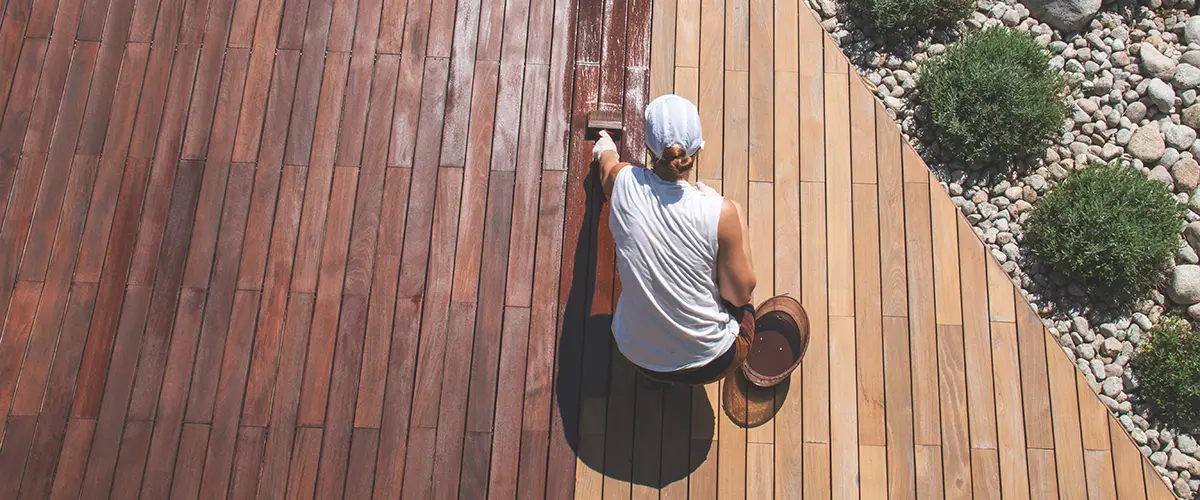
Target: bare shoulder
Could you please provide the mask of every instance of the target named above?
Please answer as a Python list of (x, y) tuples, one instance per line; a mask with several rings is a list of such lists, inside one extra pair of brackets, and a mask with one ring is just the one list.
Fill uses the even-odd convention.
[(740, 204), (733, 200), (725, 198), (722, 206), (718, 228), (718, 236), (720, 240), (731, 241), (736, 241), (740, 238), (742, 211)]

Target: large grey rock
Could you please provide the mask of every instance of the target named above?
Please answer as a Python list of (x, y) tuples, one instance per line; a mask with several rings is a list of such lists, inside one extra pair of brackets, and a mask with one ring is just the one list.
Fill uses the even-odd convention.
[(1158, 165), (1152, 169), (1148, 175), (1148, 179), (1161, 183), (1169, 189), (1173, 189), (1173, 180), (1169, 171), (1164, 165)]
[(1192, 16), (1184, 23), (1184, 34), (1183, 38), (1185, 43), (1200, 43), (1200, 16)]
[(1102, 0), (1026, 0), (1024, 4), (1035, 18), (1060, 30), (1069, 31), (1077, 31), (1087, 26), (1101, 7)]
[(1181, 115), (1181, 120), (1182, 124), (1195, 129), (1200, 128), (1200, 104), (1196, 104), (1184, 109)]
[(1185, 434), (1181, 434), (1176, 437), (1176, 445), (1180, 451), (1192, 455), (1200, 453), (1200, 446), (1193, 437)]
[(1147, 113), (1147, 106), (1143, 103), (1139, 101), (1132, 102), (1126, 108), (1125, 117), (1135, 124), (1144, 119)]
[(1178, 161), (1171, 169), (1171, 173), (1175, 183), (1176, 188), (1181, 192), (1192, 194), (1200, 184), (1200, 164), (1196, 160), (1189, 158)]
[(1163, 156), (1165, 149), (1165, 142), (1163, 136), (1156, 122), (1147, 126), (1138, 128), (1133, 134), (1130, 139), (1126, 149), (1133, 157), (1144, 162), (1150, 163), (1155, 162)]
[(1177, 66), (1171, 82), (1177, 87), (1185, 90), (1194, 88), (1200, 85), (1200, 69), (1190, 64), (1183, 63)]
[(1150, 43), (1143, 43), (1140, 48), (1139, 55), (1141, 62), (1140, 68), (1144, 76), (1168, 80), (1172, 78), (1176, 70), (1176, 62), (1169, 57), (1164, 55)]
[(1196, 131), (1190, 127), (1183, 125), (1177, 125), (1168, 122), (1164, 124), (1161, 131), (1164, 137), (1166, 144), (1178, 150), (1185, 150), (1191, 147), (1196, 139)]
[(1174, 88), (1159, 78), (1154, 78), (1148, 85), (1146, 93), (1147, 98), (1162, 112), (1171, 112), (1174, 108), (1174, 102), (1176, 95)]
[(1120, 354), (1123, 347), (1123, 345), (1121, 341), (1115, 338), (1106, 338), (1101, 345), (1101, 349), (1103, 354), (1110, 357), (1115, 357)]
[(1178, 266), (1172, 271), (1171, 285), (1168, 291), (1168, 295), (1174, 302), (1184, 305), (1188, 305), (1200, 303), (1200, 265), (1192, 265), (1188, 264)]

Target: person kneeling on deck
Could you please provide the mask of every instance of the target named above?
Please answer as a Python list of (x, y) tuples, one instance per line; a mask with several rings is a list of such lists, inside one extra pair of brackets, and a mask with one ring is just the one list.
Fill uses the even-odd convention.
[(651, 378), (664, 382), (700, 385), (724, 378), (745, 363), (753, 340), (755, 313), (751, 301), (756, 282), (749, 249), (747, 221), (743, 207), (700, 182), (692, 184), (686, 180), (703, 145), (698, 108), (686, 99), (675, 94), (655, 98), (645, 110), (645, 144), (652, 156), (649, 168), (635, 167), (620, 160), (614, 141), (603, 131), (593, 150), (605, 194), (610, 203), (609, 225), (615, 244), (622, 290), (612, 322), (613, 337), (622, 354)]

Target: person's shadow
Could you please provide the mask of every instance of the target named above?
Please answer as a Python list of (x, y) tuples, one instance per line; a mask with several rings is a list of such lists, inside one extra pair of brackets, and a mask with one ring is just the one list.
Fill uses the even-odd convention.
[[(603, 209), (603, 196), (592, 169), (586, 176), (582, 186), (567, 185), (569, 190), (582, 189), (586, 197), (580, 232), (574, 251), (574, 268), (558, 341), (556, 390), (566, 441), (582, 463), (606, 477), (659, 489), (687, 477), (707, 459), (712, 443), (716, 415), (703, 387), (663, 384), (648, 379), (634, 368), (619, 352), (613, 342), (610, 328), (612, 318), (603, 302), (597, 309), (604, 313), (593, 313), (598, 258), (613, 259), (612, 255), (599, 255), (598, 246), (601, 217)], [(602, 268), (614, 275), (602, 277), (601, 290), (612, 294), (598, 299), (615, 308), (615, 264), (608, 261)], [(567, 230), (571, 231), (571, 216), (568, 212)]]

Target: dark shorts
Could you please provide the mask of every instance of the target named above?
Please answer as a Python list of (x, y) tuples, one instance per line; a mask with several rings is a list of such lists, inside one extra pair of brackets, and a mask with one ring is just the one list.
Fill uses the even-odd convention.
[(726, 352), (704, 365), (697, 367), (671, 372), (657, 372), (638, 367), (646, 376), (662, 382), (692, 385), (705, 385), (722, 379), (741, 367), (748, 357), (753, 340), (755, 328), (755, 309), (750, 305), (737, 308), (726, 302), (725, 307), (739, 324), (740, 328), (738, 336), (732, 345)]

